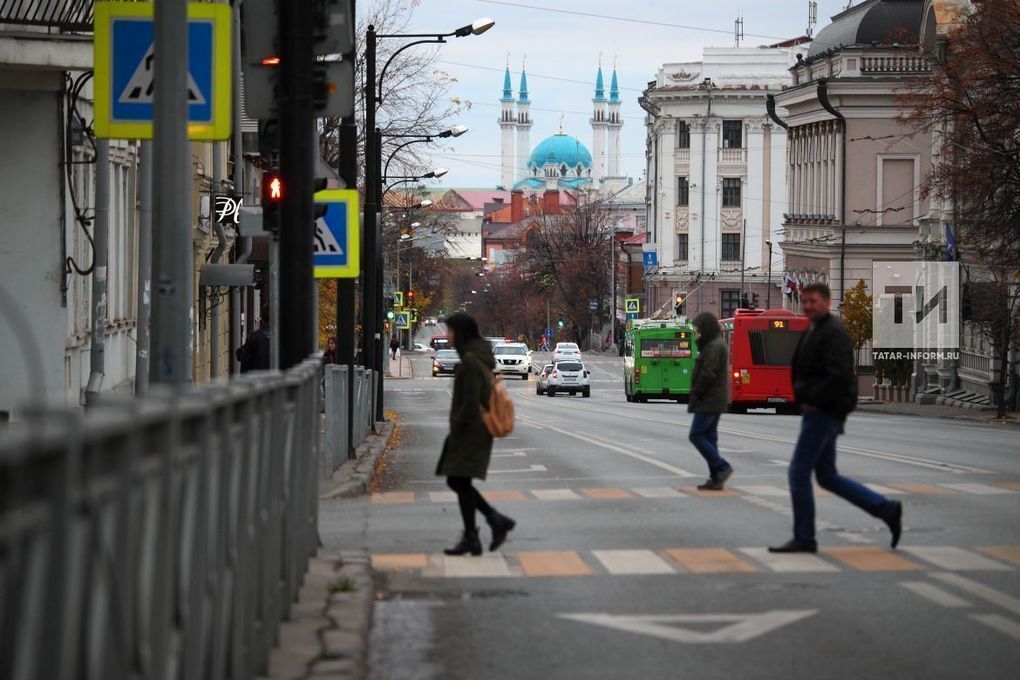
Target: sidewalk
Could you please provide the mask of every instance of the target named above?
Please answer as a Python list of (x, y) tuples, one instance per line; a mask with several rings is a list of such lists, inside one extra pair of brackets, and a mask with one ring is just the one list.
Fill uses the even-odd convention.
[(409, 379), (413, 377), (410, 356), (405, 356), (401, 351), (396, 361), (388, 360), (387, 364), (388, 366), (386, 378), (391, 379)]
[(1007, 413), (1005, 418), (1001, 420), (997, 419), (994, 411), (979, 411), (943, 405), (924, 405), (911, 402), (885, 402), (866, 399), (861, 399), (858, 405), (859, 411), (873, 413), (882, 413), (898, 415), (911, 415), (935, 418), (943, 418), (965, 420), (997, 424), (1020, 425), (1020, 413)]

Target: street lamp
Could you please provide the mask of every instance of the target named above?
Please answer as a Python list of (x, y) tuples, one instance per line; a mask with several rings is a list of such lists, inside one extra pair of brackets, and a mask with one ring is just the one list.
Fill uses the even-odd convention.
[(766, 240), (765, 242), (769, 252), (767, 282), (766, 309), (771, 309), (771, 293), (772, 287), (771, 283), (772, 279), (772, 266), (773, 244), (771, 240)]
[[(383, 99), (383, 87), (386, 71), (397, 55), (415, 45), (430, 43), (445, 43), (449, 37), (463, 37), (482, 34), (492, 28), (496, 22), (488, 18), (482, 18), (448, 33), (430, 34), (378, 34), (374, 25), (369, 25), (366, 34), (365, 122), (366, 138), (365, 161), (364, 250), (371, 258), (366, 267), (363, 291), (363, 347), (366, 368), (372, 368), (379, 377), (376, 387), (376, 421), (384, 420), (382, 329), (383, 288), (380, 274), (383, 269), (383, 256), (378, 212), (383, 195), (381, 172), (382, 166), (380, 133), (376, 122), (378, 106)], [(378, 40), (387, 38), (410, 39), (407, 43), (395, 50), (386, 62), (377, 77), (376, 66)]]
[(390, 154), (384, 167), (383, 174), (384, 179), (388, 174), (388, 169), (391, 163), (400, 150), (412, 144), (418, 143), (431, 142), (438, 138), (445, 138), (458, 137), (468, 132), (469, 128), (463, 125), (457, 124), (446, 130), (433, 134), (393, 134), (380, 132), (378, 142), (381, 150), (382, 142), (382, 137), (399, 138), (413, 138), (397, 146)]

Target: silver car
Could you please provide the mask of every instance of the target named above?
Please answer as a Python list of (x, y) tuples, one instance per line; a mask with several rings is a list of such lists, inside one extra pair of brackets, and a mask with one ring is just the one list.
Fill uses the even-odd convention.
[(536, 395), (543, 395), (548, 385), (548, 379), (554, 367), (551, 363), (543, 366), (536, 379)]
[(458, 352), (452, 349), (441, 349), (437, 351), (433, 361), (432, 374), (436, 376), (447, 373), (454, 374), (461, 361)]
[(555, 363), (554, 367), (547, 380), (545, 391), (547, 396), (552, 397), (559, 393), (568, 393), (572, 395), (580, 394), (586, 398), (590, 397), (591, 380), (590, 375), (583, 363), (577, 360), (563, 360)]

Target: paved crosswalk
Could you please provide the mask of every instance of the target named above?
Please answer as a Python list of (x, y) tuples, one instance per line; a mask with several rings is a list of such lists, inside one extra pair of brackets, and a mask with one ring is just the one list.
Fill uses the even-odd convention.
[[(619, 576), (790, 573), (794, 574), (856, 572), (872, 573), (891, 572), (992, 572), (1015, 571), (1020, 564), (1020, 546), (986, 546), (967, 549), (951, 546), (911, 546), (898, 551), (875, 546), (835, 546), (821, 549), (818, 554), (772, 554), (762, 547), (725, 548), (721, 547), (684, 547), (653, 549), (621, 549), (524, 551), (489, 553), (479, 557), (421, 553), (376, 553), (372, 555), (373, 568), (386, 572), (413, 572), (429, 578), (542, 577), (609, 575)], [(937, 596), (929, 586), (910, 586), (922, 595)]]
[[(754, 484), (733, 486), (722, 491), (702, 491), (693, 486), (671, 487), (664, 486), (646, 487), (609, 487), (502, 489), (488, 490), (481, 492), (491, 502), (508, 502), (547, 501), (551, 502), (593, 500), (600, 501), (622, 501), (639, 498), (647, 499), (728, 498), (743, 496), (767, 498), (789, 498), (789, 492), (786, 488), (775, 485)], [(882, 494), (900, 497), (915, 495), (937, 495), (1020, 496), (1020, 485), (1013, 482), (996, 483), (949, 483), (943, 484), (895, 483), (886, 485), (868, 484), (870, 488)], [(377, 504), (456, 503), (456, 495), (449, 491), (390, 491), (371, 494), (371, 502)], [(816, 487), (815, 494), (820, 497), (829, 496), (828, 492)]]

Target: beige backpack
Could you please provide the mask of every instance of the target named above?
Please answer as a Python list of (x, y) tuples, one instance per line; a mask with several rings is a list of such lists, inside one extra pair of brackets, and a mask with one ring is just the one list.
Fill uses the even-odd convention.
[(515, 410), (513, 402), (506, 387), (503, 383), (502, 376), (496, 375), (492, 380), (487, 406), (480, 406), (480, 415), (490, 435), (495, 438), (507, 437), (512, 431), (514, 426)]

